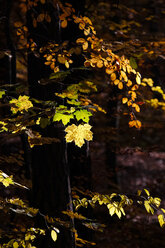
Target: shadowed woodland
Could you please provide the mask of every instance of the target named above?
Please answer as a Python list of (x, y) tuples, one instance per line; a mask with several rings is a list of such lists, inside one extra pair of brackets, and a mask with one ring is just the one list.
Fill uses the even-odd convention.
[(51, 247), (64, 248), (90, 247), (103, 248), (129, 248), (133, 246), (137, 248), (163, 248), (165, 240), (165, 144), (164, 139), (165, 105), (165, 0), (129, 0), (125, 1), (111, 0), (83, 1), (35, 0), (0, 0), (0, 177), (0, 248), (43, 248)]

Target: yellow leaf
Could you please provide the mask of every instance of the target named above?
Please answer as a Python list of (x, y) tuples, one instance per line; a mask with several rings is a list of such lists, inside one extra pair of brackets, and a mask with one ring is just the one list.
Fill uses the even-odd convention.
[(18, 248), (19, 246), (17, 242), (14, 242), (13, 244), (13, 248)]
[(150, 204), (148, 200), (145, 200), (144, 203), (144, 205), (148, 213), (152, 212), (151, 213), (153, 214), (154, 213), (154, 209), (150, 206)]
[(154, 205), (155, 203), (156, 207), (159, 207), (161, 202), (161, 199), (159, 198), (155, 198), (153, 199), (154, 201)]
[(115, 213), (116, 208), (112, 205), (110, 206), (113, 206), (109, 209), (109, 213), (112, 217)]
[(119, 219), (120, 217), (121, 219), (121, 211), (116, 208), (115, 212)]
[(150, 78), (143, 78), (142, 82), (143, 80), (143, 82), (148, 84), (150, 87), (153, 87), (154, 83), (152, 79)]
[(141, 83), (141, 76), (139, 72), (138, 72), (136, 76), (136, 81), (139, 86)]
[(120, 80), (122, 80), (122, 77), (126, 83), (128, 80), (126, 73), (123, 71), (119, 72), (121, 73), (120, 76)]
[(165, 224), (164, 216), (161, 214), (159, 215), (158, 216), (158, 220), (161, 227), (163, 227)]
[(163, 212), (164, 213), (165, 213), (165, 209), (161, 208), (161, 209)]
[(69, 68), (69, 63), (66, 59), (65, 61), (65, 64), (66, 68)]
[(27, 111), (28, 111), (29, 108), (33, 107), (33, 105), (31, 101), (30, 101), (28, 96), (25, 95), (23, 96), (20, 95), (17, 101), (17, 99), (12, 99), (9, 103), (15, 106), (11, 106), (11, 112), (12, 110), (13, 114), (16, 114), (19, 110), (22, 114), (24, 110)]
[(146, 189), (144, 189), (145, 193), (149, 196), (150, 196), (150, 194), (148, 190)]
[(54, 242), (57, 240), (57, 234), (55, 230), (52, 230), (51, 232), (51, 236)]
[(82, 146), (85, 142), (85, 140), (89, 141), (93, 139), (93, 134), (90, 130), (91, 128), (92, 127), (88, 124), (81, 125), (81, 124), (77, 126), (74, 124), (70, 125), (72, 126), (68, 126), (65, 130), (66, 133), (67, 131), (66, 137), (65, 135), (66, 142), (73, 142), (73, 140), (78, 147), (82, 147)]

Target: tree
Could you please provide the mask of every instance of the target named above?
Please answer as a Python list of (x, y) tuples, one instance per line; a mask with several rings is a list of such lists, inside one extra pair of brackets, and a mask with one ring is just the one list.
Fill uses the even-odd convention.
[[(164, 100), (164, 91), (159, 87), (155, 87), (152, 78), (142, 78), (140, 73), (136, 71), (136, 62), (133, 58), (129, 60), (122, 56), (116, 55), (109, 47), (103, 39), (98, 38), (91, 20), (85, 16), (78, 16), (75, 10), (70, 3), (63, 4), (59, 1), (51, 2), (42, 0), (36, 1), (21, 2), (20, 6), (27, 17), (27, 25), (20, 22), (15, 22), (15, 28), (19, 37), (20, 47), (24, 53), (25, 45), (28, 50), (28, 68), (30, 97), (16, 85), (11, 86), (17, 90), (13, 92), (3, 84), (0, 93), (2, 105), (4, 109), (4, 117), (1, 122), (1, 132), (6, 133), (6, 137), (11, 137), (25, 133), (27, 137), (23, 138), (26, 145), (28, 140), (29, 146), (33, 149), (31, 162), (33, 177), (33, 196), (32, 205), (36, 208), (31, 208), (19, 198), (12, 198), (2, 201), (3, 209), (31, 216), (39, 216), (39, 228), (29, 228), (16, 236), (5, 235), (12, 240), (1, 247), (30, 247), (38, 234), (45, 235), (46, 230), (43, 226), (44, 219), (48, 232), (53, 241), (57, 240), (59, 229), (63, 226), (71, 230), (72, 247), (93, 244), (93, 243), (79, 238), (75, 227), (75, 219), (81, 221), (87, 228), (102, 229), (103, 226), (76, 212), (80, 207), (95, 207), (96, 203), (107, 206), (110, 216), (116, 215), (120, 218), (125, 214), (124, 207), (133, 205), (134, 199), (130, 196), (118, 193), (114, 193), (107, 195), (83, 191), (78, 189), (71, 190), (70, 171), (69, 165), (76, 164), (79, 156), (79, 165), (84, 163), (85, 159), (89, 163), (88, 148), (88, 142), (93, 139), (92, 127), (89, 122), (95, 112), (99, 111), (105, 114), (106, 112), (103, 108), (94, 102), (95, 94), (103, 89), (97, 83), (93, 73), (98, 74), (101, 70), (103, 74), (110, 82), (109, 87), (114, 94), (116, 100), (127, 106), (128, 111), (123, 110), (130, 118), (129, 127), (141, 128), (141, 122), (136, 116), (140, 111), (140, 101), (145, 101), (157, 107), (164, 107), (164, 102), (156, 99), (144, 100), (142, 93), (147, 87), (147, 91), (159, 92)], [(154, 214), (154, 209), (160, 209), (161, 213), (158, 217), (160, 225), (164, 226), (164, 208), (159, 208), (161, 200), (157, 197), (151, 197), (148, 190), (144, 188), (143, 195), (141, 189), (134, 197), (136, 202), (144, 205), (148, 213)], [(11, 176), (1, 171), (1, 182), (6, 187), (14, 184), (27, 190), (27, 187), (17, 183)], [(69, 223), (61, 216), (61, 212), (69, 201), (69, 207), (63, 214), (70, 217)], [(85, 158), (80, 157), (81, 152), (80, 148), (86, 145), (84, 152)], [(70, 25), (72, 25), (72, 30), (76, 30), (73, 36), (69, 37)], [(56, 186), (49, 182), (50, 178), (58, 184)], [(40, 175), (45, 176), (46, 185), (42, 183), (43, 179)], [(87, 196), (81, 199), (77, 192)], [(76, 167), (71, 170), (71, 180)], [(78, 148), (73, 146), (67, 143), (74, 143)], [(70, 243), (70, 239), (66, 233), (66, 238)], [(55, 159), (55, 167), (51, 165)], [(61, 201), (61, 194), (65, 198)], [(68, 41), (62, 40), (64, 36)], [(55, 157), (52, 151), (56, 151)], [(80, 165), (78, 171), (83, 167)], [(50, 143), (50, 146), (43, 146)], [(56, 191), (54, 196), (54, 186)], [(45, 31), (46, 35), (42, 35)]]

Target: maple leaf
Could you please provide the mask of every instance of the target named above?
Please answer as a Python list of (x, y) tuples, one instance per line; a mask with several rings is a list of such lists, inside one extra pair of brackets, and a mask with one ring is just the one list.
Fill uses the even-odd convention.
[(58, 112), (54, 115), (53, 120), (54, 121), (60, 121), (60, 119), (65, 126), (67, 124), (71, 121), (69, 120), (74, 118), (74, 115), (72, 114), (68, 114), (58, 113)]
[(24, 110), (27, 111), (28, 111), (29, 108), (33, 107), (33, 105), (31, 101), (30, 101), (28, 96), (25, 95), (23, 96), (20, 95), (18, 99), (12, 99), (9, 103), (14, 105), (12, 106), (11, 107), (11, 112), (12, 110), (13, 114), (16, 114), (19, 110), (22, 114)]
[(73, 125), (67, 127), (65, 130), (66, 133), (67, 131), (66, 137), (65, 135), (66, 142), (73, 142), (73, 140), (78, 147), (82, 147), (82, 146), (85, 142), (85, 140), (89, 141), (93, 139), (93, 134), (90, 130), (91, 128), (92, 127), (88, 124), (81, 125), (81, 124), (77, 126), (75, 124), (71, 124)]
[(81, 109), (83, 110), (79, 110), (74, 113), (75, 116), (78, 121), (82, 119), (84, 122), (88, 123), (89, 121), (89, 116), (93, 116), (91, 115), (93, 114), (85, 109)]

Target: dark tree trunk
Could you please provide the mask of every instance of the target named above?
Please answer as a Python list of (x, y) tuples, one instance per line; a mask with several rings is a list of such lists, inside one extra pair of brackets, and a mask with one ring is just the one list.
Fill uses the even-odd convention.
[[(66, 146), (64, 139), (64, 127), (60, 124), (58, 125), (52, 125), (43, 130), (39, 130), (43, 136), (60, 138), (61, 142), (54, 144), (35, 147), (32, 150), (31, 158), (32, 182), (33, 185), (32, 190), (32, 203), (44, 214), (51, 216), (60, 216), (60, 211), (73, 207), (69, 203), (71, 199), (71, 189), (70, 172), (72, 180), (77, 174), (88, 178), (88, 184), (90, 181), (90, 176), (88, 173), (87, 165), (89, 160), (86, 155), (86, 147), (84, 150), (84, 154), (81, 158), (81, 162), (78, 160), (81, 150), (74, 147), (71, 148)], [(62, 86), (58, 84), (44, 86), (39, 84), (38, 81), (42, 78), (48, 78), (50, 71), (46, 67), (41, 59), (29, 53), (28, 60), (28, 78), (30, 91), (30, 95), (39, 99), (48, 100), (54, 99), (54, 92), (62, 90)], [(33, 35), (29, 37), (34, 39), (37, 44), (42, 45), (46, 44), (47, 41), (52, 40), (56, 42), (62, 41), (66, 39), (71, 40), (77, 35), (74, 28), (71, 33), (70, 28), (61, 32), (59, 29), (58, 22), (59, 21), (57, 17), (59, 13), (57, 13), (51, 23), (45, 26), (39, 25), (35, 30), (32, 25), (31, 13), (29, 12), (27, 16), (28, 28)], [(60, 234), (55, 247), (60, 247), (64, 248), (75, 247), (73, 235), (70, 232), (66, 231)], [(40, 244), (40, 247), (49, 247), (52, 243), (51, 238)], [(51, 10), (52, 15), (57, 12), (51, 5), (46, 5), (45, 8)], [(40, 6), (36, 8), (40, 12)], [(72, 227), (73, 222), (71, 224)]]

